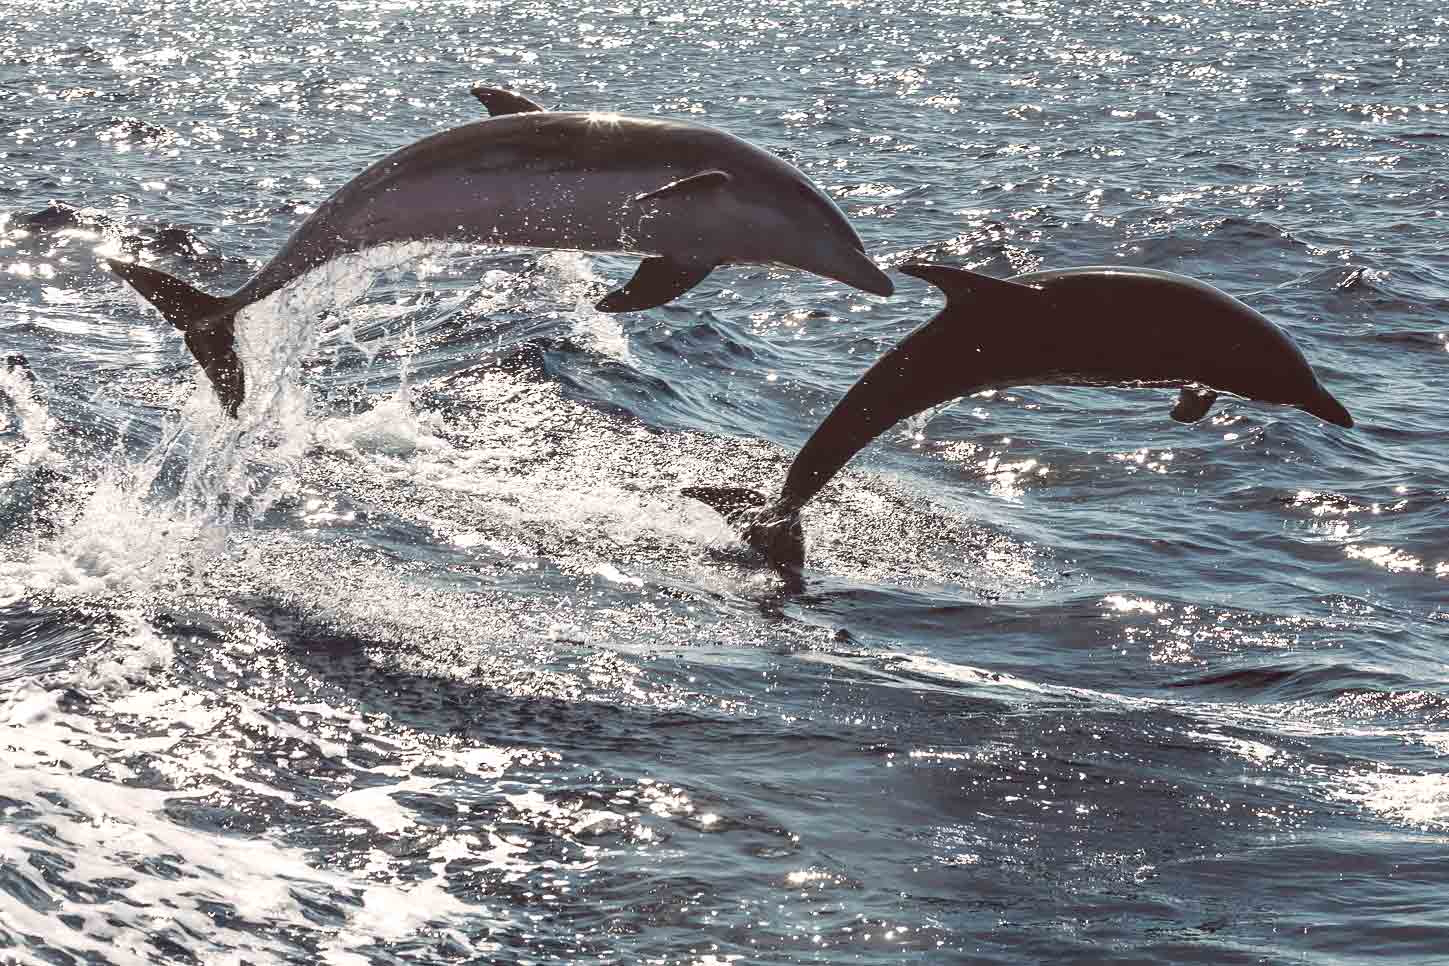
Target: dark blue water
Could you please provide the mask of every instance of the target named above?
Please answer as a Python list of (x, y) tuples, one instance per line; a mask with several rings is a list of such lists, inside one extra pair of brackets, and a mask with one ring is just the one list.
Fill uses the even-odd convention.
[[(1436, 3), (717, 3), (706, 6), (451, 3), (8, 3), (0, 36), (0, 354), (24, 353), (34, 374), (0, 371), (0, 960), (30, 963), (363, 963), (1434, 962), (1449, 950), (1449, 695), (1442, 655), (1449, 623), (1449, 488), (1445, 485), (1449, 205), (1449, 25)], [(633, 270), (632, 258), (410, 247), (338, 261), (242, 317), (243, 349), (261, 388), (238, 426), (223, 421), (174, 330), (102, 268), (99, 254), (136, 256), (218, 294), (239, 287), (328, 193), (391, 149), (482, 114), (466, 90), (476, 80), (511, 85), (549, 106), (689, 118), (730, 130), (790, 159), (831, 193), (884, 267), (922, 256), (997, 274), (1088, 264), (1148, 265), (1208, 279), (1284, 325), (1360, 424), (1345, 432), (1298, 411), (1226, 399), (1198, 425), (1173, 423), (1169, 391), (1026, 388), (969, 398), (892, 430), (810, 505), (804, 590), (747, 565), (719, 517), (676, 494), (687, 484), (777, 486), (792, 453), (870, 361), (940, 307), (939, 293), (903, 275), (891, 300), (783, 269), (724, 269), (672, 306), (610, 317), (589, 306)]]

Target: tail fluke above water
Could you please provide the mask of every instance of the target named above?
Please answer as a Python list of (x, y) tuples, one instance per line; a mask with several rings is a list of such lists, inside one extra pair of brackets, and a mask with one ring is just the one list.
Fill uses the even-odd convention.
[(159, 310), (165, 319), (183, 333), (188, 349), (209, 378), (226, 414), (234, 418), (244, 397), (244, 377), (241, 363), (235, 352), (234, 341), (235, 310), (228, 299), (207, 294), (172, 276), (136, 263), (105, 259), (110, 270), (122, 278)]
[(741, 540), (753, 550), (761, 554), (770, 565), (784, 571), (799, 571), (804, 561), (804, 538), (798, 510), (772, 503), (759, 492), (744, 488), (720, 487), (686, 487), (680, 494), (704, 503), (717, 511), (738, 530)]

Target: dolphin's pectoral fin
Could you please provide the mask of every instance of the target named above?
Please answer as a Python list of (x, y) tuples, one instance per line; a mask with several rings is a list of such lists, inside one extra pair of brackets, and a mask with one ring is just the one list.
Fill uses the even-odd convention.
[(634, 276), (622, 287), (610, 293), (598, 302), (595, 307), (602, 312), (640, 311), (665, 304), (697, 285), (712, 271), (714, 265), (682, 262), (665, 256), (645, 258), (640, 264)]
[(520, 113), (535, 112), (545, 112), (544, 108), (526, 97), (515, 92), (479, 84), (471, 88), (470, 92), (487, 110), (491, 117)]
[(732, 177), (722, 170), (712, 169), (676, 180), (651, 191), (634, 195), (633, 202), (639, 203), (660, 198), (719, 187), (727, 183)]
[(1181, 389), (1178, 400), (1170, 414), (1172, 419), (1182, 423), (1192, 423), (1204, 418), (1219, 395), (1214, 390), (1190, 386), (1186, 386)]

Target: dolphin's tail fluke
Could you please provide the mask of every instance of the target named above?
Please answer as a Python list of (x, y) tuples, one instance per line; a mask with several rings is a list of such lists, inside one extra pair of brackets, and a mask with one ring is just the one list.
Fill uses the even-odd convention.
[(235, 352), (233, 331), (236, 309), (228, 299), (207, 294), (174, 277), (136, 263), (106, 259), (108, 268), (127, 282), (161, 312), (168, 322), (183, 333), (189, 350), (208, 376), (227, 415), (234, 417), (244, 397), (244, 381), (242, 365)]
[(746, 488), (703, 486), (686, 487), (680, 491), (682, 495), (702, 502), (714, 509), (728, 520), (735, 522), (737, 518), (749, 511), (757, 511), (768, 505), (769, 501), (765, 496), (757, 491)]
[(688, 487), (681, 491), (682, 495), (702, 502), (716, 510), (738, 529), (743, 542), (753, 550), (761, 554), (770, 565), (783, 571), (798, 572), (804, 563), (804, 537), (798, 510), (770, 502), (766, 497), (754, 490), (728, 487)]

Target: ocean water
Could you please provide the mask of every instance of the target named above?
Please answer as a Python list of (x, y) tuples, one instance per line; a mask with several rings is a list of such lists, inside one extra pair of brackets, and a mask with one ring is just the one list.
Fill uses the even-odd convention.
[[(27, 358), (0, 377), (0, 963), (52, 963), (1430, 963), (1449, 958), (1449, 435), (1449, 260), (1449, 18), (1430, 0), (1334, 2), (762, 2), (697, 5), (450, 2), (0, 3), (0, 355)], [(889, 300), (785, 269), (725, 268), (669, 307), (618, 317), (591, 305), (633, 270), (628, 257), (407, 246), (339, 260), (242, 316), (240, 338), (260, 390), (237, 424), (223, 420), (176, 333), (97, 262), (105, 254), (136, 256), (218, 294), (239, 287), (328, 193), (394, 147), (482, 115), (467, 89), (476, 80), (512, 86), (549, 106), (695, 119), (747, 138), (798, 165), (838, 200), (883, 268), (930, 258), (998, 275), (1091, 263), (1151, 266), (1203, 277), (1287, 328), (1359, 425), (1344, 431), (1297, 411), (1226, 398), (1198, 425), (1173, 423), (1170, 391), (1024, 387), (970, 398), (901, 424), (868, 449), (807, 509), (804, 588), (749, 565), (723, 520), (677, 492), (696, 483), (777, 488), (792, 453), (871, 360), (940, 308), (940, 293), (902, 274)]]

